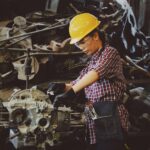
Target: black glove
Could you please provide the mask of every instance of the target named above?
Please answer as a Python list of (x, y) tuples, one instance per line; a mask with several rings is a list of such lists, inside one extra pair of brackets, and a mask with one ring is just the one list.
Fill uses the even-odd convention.
[(71, 109), (79, 112), (83, 112), (85, 108), (85, 104), (81, 104), (73, 103), (71, 107)]
[(72, 88), (70, 90), (66, 92), (55, 97), (53, 105), (55, 106), (53, 107), (58, 107), (62, 105), (70, 106), (74, 103), (75, 103), (76, 94), (75, 93)]
[(48, 87), (47, 94), (56, 96), (56, 95), (60, 94), (64, 92), (66, 86), (65, 83), (57, 83), (51, 82), (53, 83), (50, 83)]

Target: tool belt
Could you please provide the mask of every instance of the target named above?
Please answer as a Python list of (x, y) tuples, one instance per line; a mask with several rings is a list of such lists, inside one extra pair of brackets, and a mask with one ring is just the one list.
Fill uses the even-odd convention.
[(93, 108), (89, 110), (89, 116), (94, 120), (96, 133), (96, 138), (97, 140), (104, 139), (123, 139), (123, 137), (121, 125), (119, 116), (117, 106), (118, 105), (117, 102), (107, 101), (105, 102), (97, 102), (93, 104)]

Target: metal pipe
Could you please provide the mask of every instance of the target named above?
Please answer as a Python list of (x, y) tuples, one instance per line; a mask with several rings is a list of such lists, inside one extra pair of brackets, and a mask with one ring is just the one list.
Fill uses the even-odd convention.
[(54, 26), (45, 28), (37, 31), (30, 32), (28, 33), (15, 36), (9, 38), (4, 40), (0, 40), (0, 42), (8, 41), (13, 39), (22, 37), (26, 36), (30, 36), (34, 34), (36, 34), (42, 32), (47, 31), (58, 28), (66, 26), (68, 23), (69, 22), (65, 23), (61, 24), (63, 23), (61, 22), (60, 21), (61, 25)]

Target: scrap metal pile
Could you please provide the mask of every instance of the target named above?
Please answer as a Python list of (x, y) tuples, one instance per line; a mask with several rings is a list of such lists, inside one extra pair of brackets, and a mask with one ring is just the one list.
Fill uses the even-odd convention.
[[(78, 73), (85, 65), (88, 58), (76, 47), (69, 44), (68, 24), (71, 18), (75, 15), (82, 12), (88, 12), (92, 13), (102, 21), (101, 28), (106, 33), (108, 41), (118, 50), (121, 55), (124, 66), (124, 73), (128, 83), (128, 90), (123, 100), (130, 114), (131, 132), (136, 134), (145, 132), (150, 133), (150, 88), (143, 83), (149, 82), (150, 72), (150, 47), (148, 39), (142, 32), (137, 29), (136, 20), (133, 12), (130, 6), (126, 0), (100, 0), (89, 1), (79, 0), (65, 1), (67, 5), (56, 12), (47, 11), (31, 13), (23, 17), (21, 16), (17, 16), (4, 27), (0, 27), (0, 88), (2, 89), (11, 85), (16, 86), (21, 82), (26, 82), (26, 90), (21, 90), (14, 92), (7, 102), (3, 102), (0, 107), (1, 113), (1, 126), (7, 127), (11, 129), (11, 136), (9, 137), (17, 148), (30, 145), (35, 146), (35, 145), (40, 149), (46, 149), (46, 145), (50, 147), (58, 146), (63, 140), (63, 138), (80, 132), (84, 127), (84, 123), (82, 119), (83, 114), (66, 107), (61, 108), (55, 111), (47, 94), (35, 88), (29, 88), (29, 83), (33, 85), (52, 80), (71, 80), (77, 77)], [(142, 84), (137, 84), (140, 80)], [(74, 136), (78, 138), (78, 134)], [(59, 0), (56, 4), (59, 5)]]

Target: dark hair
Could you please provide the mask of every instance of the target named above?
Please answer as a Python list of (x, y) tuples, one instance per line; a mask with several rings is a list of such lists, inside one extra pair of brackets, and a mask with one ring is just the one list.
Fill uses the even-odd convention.
[(97, 28), (96, 29), (90, 32), (87, 36), (91, 36), (91, 37), (97, 32), (99, 35), (99, 37), (102, 41), (104, 46), (106, 42), (106, 36), (105, 32)]

